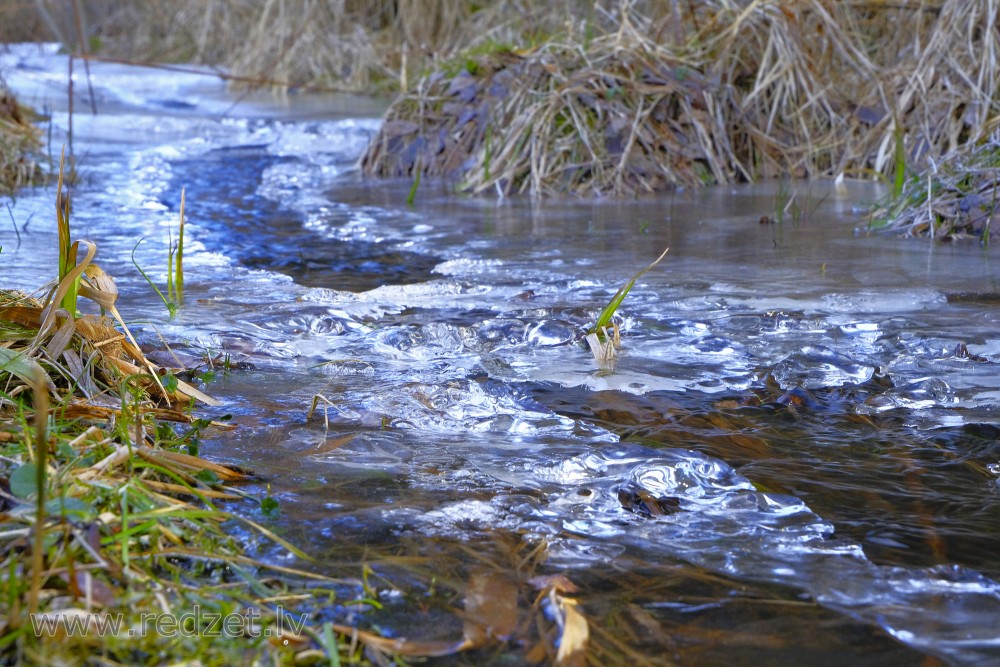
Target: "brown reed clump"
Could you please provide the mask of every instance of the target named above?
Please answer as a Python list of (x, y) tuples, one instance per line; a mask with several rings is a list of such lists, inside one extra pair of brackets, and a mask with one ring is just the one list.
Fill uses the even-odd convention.
[(361, 161), (366, 174), (406, 177), (417, 173), (458, 177), (467, 190), (546, 195), (565, 192), (628, 195), (708, 182), (729, 182), (788, 174), (799, 177), (888, 175), (899, 169), (915, 169), (944, 154), (977, 144), (997, 128), (999, 34), (995, 31), (1000, 2), (989, 0), (971, 6), (959, 0), (945, 0), (939, 4), (766, 0), (708, 0), (697, 3), (676, 3), (660, 17), (643, 14), (635, 3), (623, 3), (608, 17), (615, 27), (590, 41), (575, 28), (537, 48), (520, 51), (500, 49), (441, 69), (417, 83), (388, 110), (384, 127)]
[(40, 132), (30, 121), (26, 112), (19, 104), (0, 76), (0, 192), (10, 192), (19, 187), (32, 183), (41, 176), (41, 169), (33, 156), (40, 146)]

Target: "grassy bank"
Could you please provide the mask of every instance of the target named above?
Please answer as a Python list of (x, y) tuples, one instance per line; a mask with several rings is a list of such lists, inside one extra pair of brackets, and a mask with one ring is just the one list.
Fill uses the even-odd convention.
[[(253, 473), (208, 462), (197, 455), (202, 431), (226, 426), (196, 417), (196, 403), (218, 403), (194, 386), (199, 380), (183, 368), (164, 368), (148, 360), (118, 312), (115, 282), (93, 262), (97, 247), (87, 241), (69, 242), (69, 202), (59, 182), (57, 214), (61, 250), (57, 278), (37, 296), (6, 290), (0, 291), (0, 598), (0, 659), (13, 664), (73, 663), (88, 655), (123, 664), (148, 664), (182, 660), (191, 655), (210, 655), (219, 665), (264, 659), (273, 663), (291, 662), (303, 649), (340, 653), (338, 643), (296, 617), (282, 617), (282, 600), (299, 600), (308, 583), (310, 598), (323, 588), (329, 597), (341, 582), (256, 562), (243, 555), (247, 539), (270, 541), (308, 561), (304, 553), (243, 516), (228, 511), (225, 506), (249, 500), (238, 485)], [(205, 625), (228, 617), (232, 628)], [(233, 539), (233, 529), (248, 537)]]
[(878, 204), (871, 214), (869, 230), (875, 232), (890, 232), (910, 236), (925, 236), (933, 239), (946, 240), (970, 238), (979, 240), (984, 245), (988, 245), (991, 237), (1000, 227), (992, 224), (1000, 212), (1000, 140), (992, 138), (966, 151), (955, 151), (917, 175), (903, 181), (899, 190)]

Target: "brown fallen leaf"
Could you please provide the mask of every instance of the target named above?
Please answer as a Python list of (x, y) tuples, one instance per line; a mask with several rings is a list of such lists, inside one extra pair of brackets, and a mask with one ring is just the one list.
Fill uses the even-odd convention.
[(578, 592), (577, 586), (563, 574), (554, 574), (550, 575), (539, 575), (531, 578), (527, 581), (537, 589), (542, 590), (551, 588), (559, 593), (574, 593)]
[(514, 635), (518, 624), (518, 589), (515, 583), (501, 573), (493, 572), (484, 574), (475, 574), (470, 577), (466, 587), (464, 636), (474, 646), (483, 646), (492, 640), (507, 641)]

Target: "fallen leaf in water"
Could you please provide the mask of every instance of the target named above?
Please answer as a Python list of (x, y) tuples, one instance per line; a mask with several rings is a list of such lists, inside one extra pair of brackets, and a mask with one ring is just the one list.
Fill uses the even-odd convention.
[(537, 589), (542, 590), (551, 588), (560, 593), (576, 593), (578, 589), (575, 584), (562, 574), (555, 574), (551, 575), (541, 575), (530, 578), (529, 583)]
[(681, 510), (680, 499), (672, 496), (656, 497), (648, 491), (631, 482), (619, 487), (617, 494), (623, 508), (641, 515), (648, 517), (663, 516), (675, 514)]
[(514, 582), (500, 573), (471, 575), (466, 588), (464, 635), (468, 642), (477, 647), (485, 645), (491, 640), (507, 641), (514, 635), (518, 624), (518, 589)]
[(559, 611), (562, 631), (555, 663), (556, 667), (579, 667), (584, 665), (589, 637), (589, 625), (586, 619), (578, 609), (576, 600), (560, 596), (554, 590), (549, 593), (554, 606)]
[(351, 433), (341, 437), (327, 440), (322, 444), (309, 451), (309, 454), (314, 455), (327, 453), (335, 450), (350, 442), (356, 437), (357, 433)]

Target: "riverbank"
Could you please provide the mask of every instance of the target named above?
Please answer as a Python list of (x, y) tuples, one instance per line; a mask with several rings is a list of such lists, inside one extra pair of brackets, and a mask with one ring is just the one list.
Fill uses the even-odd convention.
[(699, 185), (776, 178), (873, 178), (901, 184), (944, 157), (967, 154), (989, 138), (997, 125), (998, 61), (982, 57), (999, 47), (992, 10), (951, 1), (936, 6), (812, 1), (795, 3), (751, 2), (739, 8), (721, 0), (679, 6), (662, 16), (644, 13), (637, 5), (623, 5), (609, 15), (614, 28), (596, 34), (577, 24), (541, 43), (497, 46), (488, 53), (470, 51), (443, 65), (399, 97), (361, 163), (366, 173), (382, 176), (444, 176), (454, 179), (463, 191), (546, 196), (568, 193), (625, 196)]
[[(0, 495), (4, 527), (0, 537), (0, 656), (19, 665), (71, 662), (96, 651), (106, 660), (138, 665), (207, 654), (234, 664), (248, 659), (287, 662), (312, 642), (335, 654), (340, 650), (333, 639), (322, 638), (300, 610), (292, 615), (273, 603), (307, 585), (346, 585), (313, 574), (258, 562), (245, 556), (247, 541), (268, 540), (307, 562), (306, 554), (248, 518), (257, 503), (265, 513), (273, 500), (255, 498), (238, 487), (253, 471), (213, 463), (197, 456), (202, 433), (227, 428), (223, 421), (198, 418), (196, 404), (219, 404), (195, 386), (226, 370), (207, 359), (199, 368), (184, 368), (167, 346), (156, 351), (172, 365), (155, 364), (140, 347), (116, 307), (118, 292), (114, 281), (93, 262), (97, 246), (87, 241), (69, 244), (69, 199), (59, 181), (60, 278), (54, 288), (40, 287), (41, 299), (18, 291), (0, 290)], [(236, 504), (244, 505), (237, 514), (228, 510)]]
[[(266, 87), (285, 94), (319, 89), (399, 94), (361, 162), (366, 173), (379, 176), (450, 178), (462, 191), (499, 194), (627, 196), (702, 185), (783, 177), (877, 179), (893, 184), (895, 195), (944, 159), (955, 165), (992, 137), (1000, 122), (997, 109), (1000, 39), (994, 29), (997, 8), (951, 0), (934, 3), (844, 3), (831, 0), (673, 3), (574, 2), (544, 8), (512, 0), (482, 6), (462, 0), (435, 3), (433, 11), (414, 2), (303, 2), (296, 12), (270, 6), (234, 8), (226, 3), (173, 0), (162, 3), (89, 3), (75, 13), (11, 8), (23, 29), (15, 38), (57, 39), (81, 56), (140, 62), (179, 61), (221, 65), (232, 85)], [(945, 215), (928, 224), (876, 223), (870, 229), (922, 231), (936, 238), (955, 236)], [(960, 235), (989, 236), (991, 226), (963, 226)], [(920, 217), (914, 211), (897, 213), (898, 220)]]

